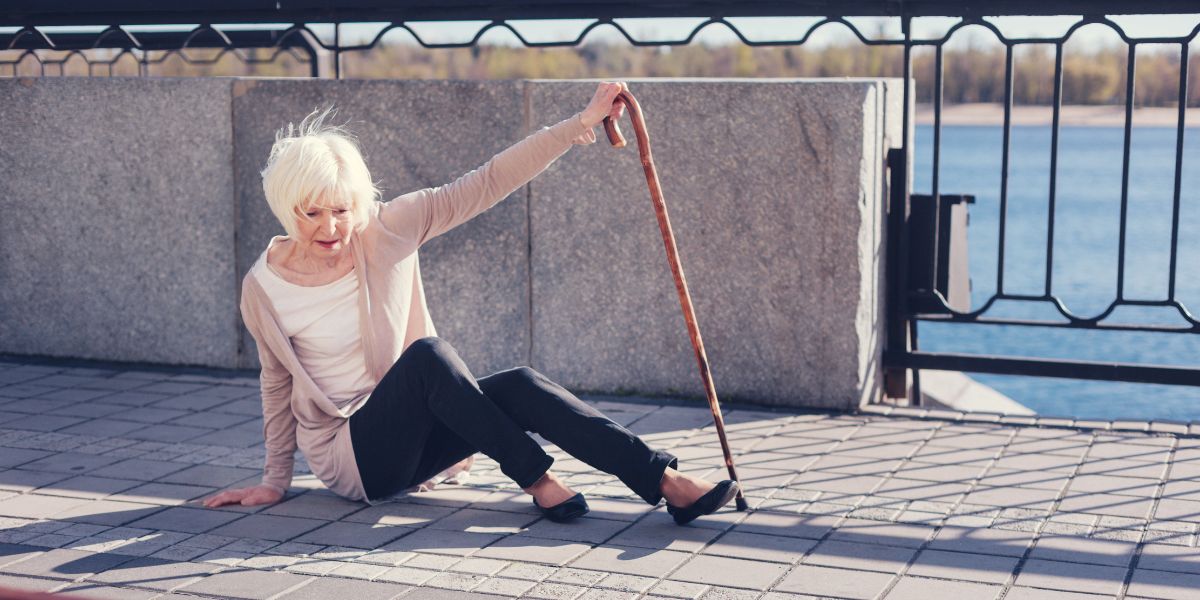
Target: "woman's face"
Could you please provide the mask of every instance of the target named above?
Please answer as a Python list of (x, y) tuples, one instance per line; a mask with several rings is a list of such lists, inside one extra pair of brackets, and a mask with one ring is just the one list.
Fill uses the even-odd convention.
[(348, 246), (355, 223), (349, 200), (338, 199), (322, 200), (303, 206), (302, 210), (309, 219), (297, 218), (297, 228), (300, 237), (297, 241), (311, 257), (332, 258), (341, 254)]

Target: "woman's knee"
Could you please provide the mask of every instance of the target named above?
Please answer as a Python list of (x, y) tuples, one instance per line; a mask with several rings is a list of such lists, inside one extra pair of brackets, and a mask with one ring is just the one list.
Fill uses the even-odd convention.
[(519, 366), (502, 372), (505, 381), (508, 385), (525, 389), (539, 384), (544, 377), (539, 372), (528, 366)]
[(398, 361), (405, 360), (423, 362), (431, 360), (444, 363), (458, 354), (451, 344), (442, 338), (430, 336), (417, 339), (410, 344), (402, 353)]

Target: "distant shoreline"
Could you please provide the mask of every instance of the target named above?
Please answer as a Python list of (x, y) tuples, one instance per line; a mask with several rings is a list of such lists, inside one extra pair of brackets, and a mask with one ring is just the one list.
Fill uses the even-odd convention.
[[(1064, 105), (1061, 110), (1060, 125), (1068, 126), (1124, 127), (1126, 109), (1122, 106)], [(1003, 125), (1004, 108), (1002, 104), (982, 103), (943, 104), (942, 125)], [(1151, 107), (1134, 109), (1133, 124), (1140, 127), (1176, 127), (1178, 120), (1178, 110), (1174, 108)], [(1012, 110), (1012, 124), (1049, 126), (1052, 122), (1052, 111), (1050, 106), (1015, 105)], [(933, 125), (933, 108), (931, 104), (917, 104), (915, 109), (917, 125)], [(1185, 126), (1190, 127), (1200, 126), (1200, 106), (1187, 109)]]

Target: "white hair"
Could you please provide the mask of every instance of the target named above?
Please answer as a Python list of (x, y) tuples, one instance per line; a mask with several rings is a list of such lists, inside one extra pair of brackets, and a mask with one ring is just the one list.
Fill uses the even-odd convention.
[(305, 117), (297, 127), (291, 123), (278, 131), (265, 168), (261, 171), (264, 194), (272, 211), (291, 238), (298, 239), (297, 219), (309, 219), (305, 212), (307, 206), (326, 207), (321, 201), (330, 202), (335, 198), (349, 200), (355, 221), (355, 229), (360, 231), (367, 223), (370, 209), (382, 193), (372, 180), (361, 154), (355, 136), (344, 127), (323, 123), (337, 111), (331, 104), (323, 110), (318, 108)]

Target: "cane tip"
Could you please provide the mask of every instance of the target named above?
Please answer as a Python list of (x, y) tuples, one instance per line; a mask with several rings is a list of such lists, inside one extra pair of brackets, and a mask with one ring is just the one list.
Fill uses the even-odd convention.
[(738, 511), (743, 512), (748, 511), (748, 504), (744, 497), (739, 495), (736, 499), (736, 507)]

